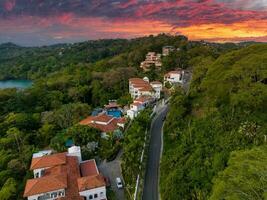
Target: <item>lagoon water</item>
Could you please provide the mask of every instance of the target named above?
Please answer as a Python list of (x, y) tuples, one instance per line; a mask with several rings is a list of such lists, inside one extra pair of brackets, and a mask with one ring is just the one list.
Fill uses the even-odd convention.
[(29, 80), (7, 80), (3, 81), (0, 81), (0, 89), (12, 88), (23, 89), (27, 88), (31, 86), (32, 86), (33, 82)]

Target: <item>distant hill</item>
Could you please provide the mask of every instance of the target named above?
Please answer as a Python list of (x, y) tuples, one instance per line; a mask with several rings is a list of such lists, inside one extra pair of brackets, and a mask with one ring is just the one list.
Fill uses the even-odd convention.
[[(89, 41), (85, 42), (70, 44), (59, 44), (50, 46), (36, 47), (23, 47), (10, 43), (0, 44), (0, 79), (19, 78), (35, 79), (54, 72), (71, 65), (79, 65), (77, 64), (87, 65), (106, 58), (121, 54), (132, 52), (131, 55), (138, 54), (138, 59), (136, 56), (136, 62), (131, 64), (132, 66), (140, 63), (148, 51), (154, 51), (161, 52), (162, 46), (168, 45), (181, 46), (181, 44), (185, 48), (193, 48), (196, 46), (203, 46), (203, 43), (188, 41), (186, 37), (182, 36), (172, 36), (161, 34), (162, 35), (145, 37), (129, 40), (122, 39)], [(223, 52), (239, 48), (236, 44), (214, 44), (213, 47), (215, 52)]]

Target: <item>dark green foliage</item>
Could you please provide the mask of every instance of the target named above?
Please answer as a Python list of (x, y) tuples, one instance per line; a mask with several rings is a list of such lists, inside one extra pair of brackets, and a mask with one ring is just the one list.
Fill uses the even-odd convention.
[(136, 180), (137, 176), (141, 171), (143, 166), (140, 166), (141, 164), (140, 158), (143, 150), (143, 146), (145, 141), (145, 135), (149, 128), (151, 119), (150, 118), (151, 110), (144, 110), (135, 118), (130, 127), (125, 134), (125, 136), (123, 146), (122, 168), (124, 180), (125, 182), (129, 187), (128, 187), (131, 194), (133, 194)]
[[(264, 81), (267, 77), (267, 45), (255, 45), (220, 56), (217, 60), (213, 61), (215, 57), (198, 58), (194, 69), (194, 73), (189, 95), (185, 97), (181, 92), (172, 97), (170, 112), (165, 125), (164, 144), (164, 150), (161, 168), (161, 193), (162, 199), (174, 200), (179, 199), (206, 199), (210, 196), (213, 184), (213, 179), (218, 176), (219, 172), (225, 169), (232, 151), (250, 148), (256, 146), (261, 145), (265, 142), (267, 114), (266, 116), (267, 89)], [(229, 194), (226, 199), (246, 199), (237, 196), (233, 197), (227, 189), (228, 182), (227, 167), (226, 170), (218, 179), (215, 183), (214, 190), (213, 199), (224, 199)], [(239, 163), (237, 156), (232, 156), (229, 162), (229, 166), (234, 177), (234, 172), (241, 179), (235, 169), (242, 173), (247, 173), (231, 167), (235, 163)], [(242, 180), (234, 182), (236, 188), (247, 190), (242, 185)], [(257, 169), (252, 167), (250, 173), (257, 173)], [(260, 181), (259, 178), (254, 177), (251, 181)], [(222, 186), (220, 181), (224, 181), (225, 186)], [(264, 199), (262, 198), (249, 198), (252, 199)]]
[(267, 191), (267, 178), (266, 180), (267, 172), (267, 145), (262, 146), (257, 148), (252, 148), (251, 150), (235, 151), (231, 153), (228, 163), (228, 165), (225, 170), (219, 173), (217, 178), (215, 179), (211, 197), (208, 199), (213, 200), (220, 200), (243, 199), (249, 199), (262, 200), (267, 198), (266, 189)]

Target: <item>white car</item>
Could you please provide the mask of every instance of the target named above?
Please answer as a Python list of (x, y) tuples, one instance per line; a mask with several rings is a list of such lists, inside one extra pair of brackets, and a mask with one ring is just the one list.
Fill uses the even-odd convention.
[(123, 184), (122, 183), (121, 178), (117, 177), (116, 180), (116, 184), (118, 189), (122, 189), (123, 188)]

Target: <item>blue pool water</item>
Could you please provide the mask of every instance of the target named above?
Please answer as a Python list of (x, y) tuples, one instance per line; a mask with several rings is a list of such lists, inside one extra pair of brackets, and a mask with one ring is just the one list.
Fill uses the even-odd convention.
[(123, 115), (122, 114), (120, 110), (109, 110), (108, 109), (107, 114), (117, 118), (119, 118)]

